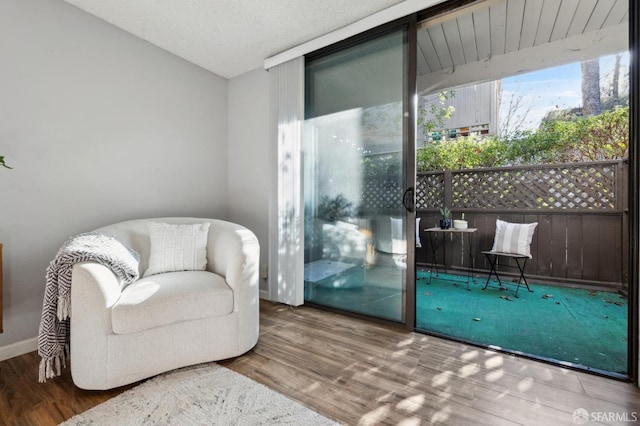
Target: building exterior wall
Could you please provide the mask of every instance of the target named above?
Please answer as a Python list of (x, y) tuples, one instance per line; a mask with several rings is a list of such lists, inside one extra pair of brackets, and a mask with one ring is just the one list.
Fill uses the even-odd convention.
[(419, 104), (422, 110), (427, 111), (427, 120), (432, 119), (429, 112), (431, 105), (435, 105), (437, 109), (452, 106), (454, 110), (449, 119), (445, 119), (442, 126), (436, 125), (432, 132), (426, 134), (422, 126), (418, 127), (417, 147), (419, 147), (432, 140), (439, 140), (438, 137), (449, 138), (474, 134), (496, 135), (499, 131), (500, 80), (474, 84), (444, 91), (450, 94), (442, 105), (437, 99), (438, 93), (434, 93), (420, 97)]

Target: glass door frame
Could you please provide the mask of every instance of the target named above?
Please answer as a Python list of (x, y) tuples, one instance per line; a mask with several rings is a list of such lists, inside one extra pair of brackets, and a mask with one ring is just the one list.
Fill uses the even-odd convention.
[(407, 268), (405, 299), (405, 324), (408, 329), (415, 330), (416, 312), (416, 264), (415, 260), (416, 236), (419, 231), (416, 227), (415, 192), (417, 171), (416, 158), (417, 124), (417, 13), (408, 17), (407, 44), (407, 71), (405, 93), (405, 119), (407, 119), (404, 146), (405, 160), (404, 169), (406, 173), (404, 186), (410, 190), (411, 200), (406, 212)]
[(629, 0), (629, 50), (631, 57), (629, 75), (629, 121), (629, 180), (628, 184), (629, 210), (628, 214), (629, 220), (629, 279), (628, 348), (628, 359), (629, 377), (638, 385), (640, 366), (640, 355), (639, 351), (640, 339), (640, 234), (640, 150), (638, 145), (640, 138), (640, 91), (640, 22), (640, 4), (634, 0)]
[(415, 263), (415, 243), (416, 239), (415, 214), (415, 188), (416, 174), (415, 153), (417, 113), (417, 99), (416, 95), (417, 83), (417, 14), (415, 13), (372, 29), (306, 55), (305, 62), (315, 58), (328, 55), (369, 40), (387, 33), (403, 29), (405, 38), (404, 49), (403, 114), (403, 139), (402, 143), (403, 155), (402, 159), (404, 188), (406, 189), (402, 202), (404, 206), (405, 234), (407, 252), (405, 276), (405, 288), (402, 299), (403, 320), (399, 322), (393, 321), (306, 302), (305, 304), (316, 306), (322, 309), (343, 313), (348, 315), (403, 328), (412, 332), (415, 328), (415, 282), (416, 278)]

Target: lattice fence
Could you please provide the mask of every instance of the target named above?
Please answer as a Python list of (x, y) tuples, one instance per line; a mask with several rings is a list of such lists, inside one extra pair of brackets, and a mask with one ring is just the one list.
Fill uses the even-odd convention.
[(436, 172), (429, 174), (418, 174), (416, 181), (416, 209), (426, 209), (440, 207), (444, 205), (445, 181), (445, 172)]
[[(617, 210), (621, 208), (620, 183), (625, 164), (621, 161), (603, 162), (564, 164), (549, 166), (538, 166), (480, 169), (442, 172), (418, 173), (416, 184), (416, 209), (421, 210), (437, 209), (445, 205), (456, 210), (471, 209), (546, 210), (590, 210), (594, 211)], [(404, 187), (400, 176), (383, 176), (365, 180), (360, 207), (364, 213), (396, 211), (401, 205)]]
[(388, 178), (389, 179), (378, 178), (365, 180), (360, 207), (364, 214), (374, 212), (382, 213), (385, 212), (396, 212), (402, 205), (402, 198), (404, 191), (404, 187), (400, 179)]
[(440, 172), (419, 174), (417, 182), (417, 209), (432, 209), (447, 205), (454, 209), (556, 209), (613, 210), (620, 209), (619, 175), (624, 164), (617, 161), (544, 166), (466, 170), (454, 172)]

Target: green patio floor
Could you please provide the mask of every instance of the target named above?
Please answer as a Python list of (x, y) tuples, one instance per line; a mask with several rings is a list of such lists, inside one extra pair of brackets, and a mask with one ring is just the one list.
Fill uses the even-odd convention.
[(416, 316), (416, 327), (422, 330), (434, 332), (485, 345), (491, 345), (505, 349), (621, 374), (627, 374), (627, 300), (618, 293), (561, 287), (529, 283), (533, 293), (521, 285), (518, 298), (514, 298), (514, 292), (500, 290), (493, 279), (486, 290), (482, 290), (486, 279), (480, 278), (466, 290), (467, 276), (455, 276), (441, 273), (430, 280), (429, 271), (418, 271), (416, 286), (417, 311)]

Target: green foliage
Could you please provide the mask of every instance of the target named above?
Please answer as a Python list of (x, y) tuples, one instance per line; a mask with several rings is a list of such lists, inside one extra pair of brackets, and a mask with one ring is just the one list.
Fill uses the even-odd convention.
[(607, 111), (597, 116), (579, 117), (564, 121), (560, 120), (544, 122), (538, 131), (529, 133), (526, 137), (517, 139), (512, 144), (512, 154), (509, 156), (513, 162), (521, 164), (562, 163), (570, 162), (611, 160), (626, 158), (628, 154), (628, 118), (629, 108), (625, 107)]
[(349, 201), (341, 194), (340, 194), (333, 198), (327, 196), (323, 196), (318, 206), (317, 217), (330, 222), (334, 222), (342, 218), (351, 216), (353, 204)]
[(484, 137), (475, 136), (462, 137), (430, 143), (426, 146), (417, 150), (417, 167), (419, 171), (442, 170), (454, 170), (467, 168), (486, 167), (491, 167), (501, 165), (504, 161), (505, 150), (497, 137)]
[(555, 122), (546, 122), (542, 124), (540, 129), (536, 131), (526, 131), (511, 135), (501, 141), (504, 145), (504, 163), (497, 166), (510, 165), (520, 165), (543, 164), (562, 162), (561, 158), (570, 143), (569, 139), (573, 137), (567, 122), (557, 121)]
[(452, 105), (445, 106), (447, 100), (456, 96), (454, 90), (439, 92), (435, 97), (431, 96), (423, 98), (427, 101), (418, 105), (418, 116), (417, 123), (419, 127), (422, 127), (423, 134), (426, 136), (435, 129), (444, 127), (445, 120), (450, 119), (455, 109)]
[(605, 112), (598, 116), (579, 119), (575, 122), (575, 134), (574, 141), (575, 145), (571, 147), (574, 155), (570, 160), (577, 161), (592, 161), (616, 159), (624, 158), (628, 156), (628, 142), (629, 130), (628, 126), (629, 118), (629, 108), (625, 107)]
[(451, 217), (451, 213), (449, 208), (445, 207), (441, 208), (440, 207), (440, 212), (443, 219), (448, 219)]
[(471, 136), (435, 142), (417, 150), (417, 163), (418, 171), (446, 170), (454, 170), (472, 168), (592, 161), (600, 161), (626, 158), (628, 154), (628, 129), (629, 111), (628, 106), (604, 112), (597, 116), (587, 117), (565, 116), (566, 120), (550, 119), (543, 121), (539, 129), (535, 131), (516, 132), (501, 138), (494, 136), (487, 137)]
[(399, 153), (390, 153), (386, 154), (372, 155), (362, 157), (361, 164), (365, 172), (367, 178), (381, 178), (397, 177), (401, 176), (402, 166), (402, 160)]

